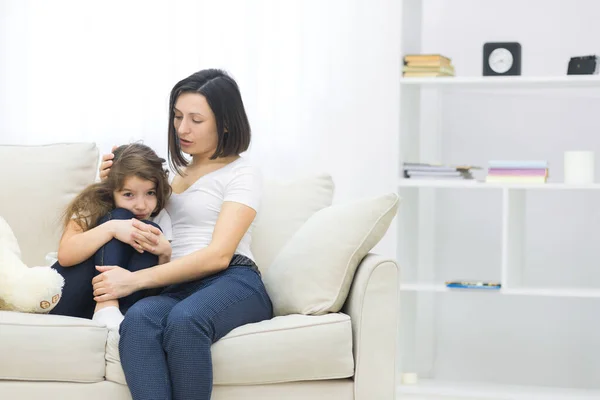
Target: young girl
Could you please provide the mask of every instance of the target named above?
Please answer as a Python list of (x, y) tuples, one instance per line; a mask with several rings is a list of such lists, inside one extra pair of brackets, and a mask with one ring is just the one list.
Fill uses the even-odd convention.
[(62, 298), (51, 313), (55, 314), (94, 319), (114, 327), (118, 326), (128, 308), (136, 301), (146, 296), (149, 292), (139, 291), (120, 299), (95, 303), (91, 279), (99, 273), (96, 267), (106, 265), (119, 265), (133, 272), (170, 261), (171, 245), (158, 223), (162, 223), (167, 234), (170, 229), (170, 221), (164, 211), (154, 222), (149, 220), (159, 215), (171, 193), (167, 171), (162, 165), (166, 162), (147, 146), (140, 144), (128, 144), (115, 149), (113, 163), (110, 174), (101, 182), (92, 184), (82, 191), (67, 207), (64, 214), (64, 232), (59, 244), (58, 261), (53, 266), (65, 279)]

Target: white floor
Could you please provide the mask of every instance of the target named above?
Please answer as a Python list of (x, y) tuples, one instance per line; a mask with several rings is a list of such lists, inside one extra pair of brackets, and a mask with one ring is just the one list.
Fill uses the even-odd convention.
[(397, 400), (600, 400), (600, 390), (563, 389), (559, 388), (515, 386), (479, 383), (449, 382), (441, 382), (430, 380), (423, 380), (414, 385), (403, 385), (398, 387)]

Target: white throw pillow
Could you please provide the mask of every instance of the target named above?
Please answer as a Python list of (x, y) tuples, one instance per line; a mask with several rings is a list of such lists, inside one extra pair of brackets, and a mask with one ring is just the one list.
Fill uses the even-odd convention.
[(316, 212), (332, 204), (334, 185), (331, 175), (323, 174), (302, 178), (291, 181), (266, 181), (263, 189), (262, 203), (252, 235), (252, 242), (251, 249), (258, 267), (264, 273), (269, 267), (277, 255), (298, 229)]
[(317, 315), (339, 311), (345, 302), (358, 265), (371, 249), (379, 242), (386, 232), (397, 211), (399, 198), (397, 194), (391, 193), (380, 197), (327, 207), (315, 213), (293, 236), (281, 251), (264, 274), (264, 282), (273, 303), (275, 316), (294, 314)]

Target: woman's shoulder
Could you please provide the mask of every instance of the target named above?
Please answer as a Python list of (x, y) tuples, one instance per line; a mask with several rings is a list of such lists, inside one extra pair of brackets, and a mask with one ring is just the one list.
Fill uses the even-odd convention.
[(171, 185), (172, 184), (174, 179), (177, 175), (177, 172), (171, 169), (169, 169), (169, 173), (167, 178), (168, 180), (169, 185)]
[(248, 159), (240, 157), (232, 163), (229, 176), (224, 186), (224, 201), (235, 201), (249, 206), (258, 211), (262, 194), (262, 176), (259, 169)]
[(231, 170), (233, 174), (240, 174), (247, 173), (254, 174), (260, 176), (261, 174), (260, 168), (258, 168), (252, 161), (245, 157), (240, 156), (240, 157), (231, 163)]
[(253, 163), (252, 161), (242, 157), (241, 157), (235, 161), (234, 161), (229, 178), (229, 182), (245, 183), (247, 185), (253, 188), (253, 190), (261, 190), (263, 178), (260, 168)]

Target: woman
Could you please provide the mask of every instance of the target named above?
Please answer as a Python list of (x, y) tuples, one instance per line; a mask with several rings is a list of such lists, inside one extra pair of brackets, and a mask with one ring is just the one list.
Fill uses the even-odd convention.
[[(121, 325), (119, 350), (124, 371), (133, 399), (210, 400), (213, 380), (210, 346), (237, 326), (272, 318), (272, 306), (250, 251), (251, 233), (261, 197), (260, 174), (239, 154), (247, 150), (250, 143), (250, 128), (237, 83), (223, 71), (210, 69), (200, 71), (177, 83), (171, 91), (168, 128), (169, 160), (176, 174), (171, 184), (172, 194), (165, 208), (172, 220), (172, 254), (170, 262), (134, 272), (115, 266), (98, 267), (102, 273), (93, 279), (95, 301), (104, 301), (123, 297), (139, 290), (166, 287), (159, 295), (142, 299), (129, 308)], [(106, 156), (101, 168), (101, 177), (107, 176), (111, 156)], [(147, 234), (151, 240), (157, 240), (150, 229)], [(183, 153), (192, 157), (188, 162)]]

